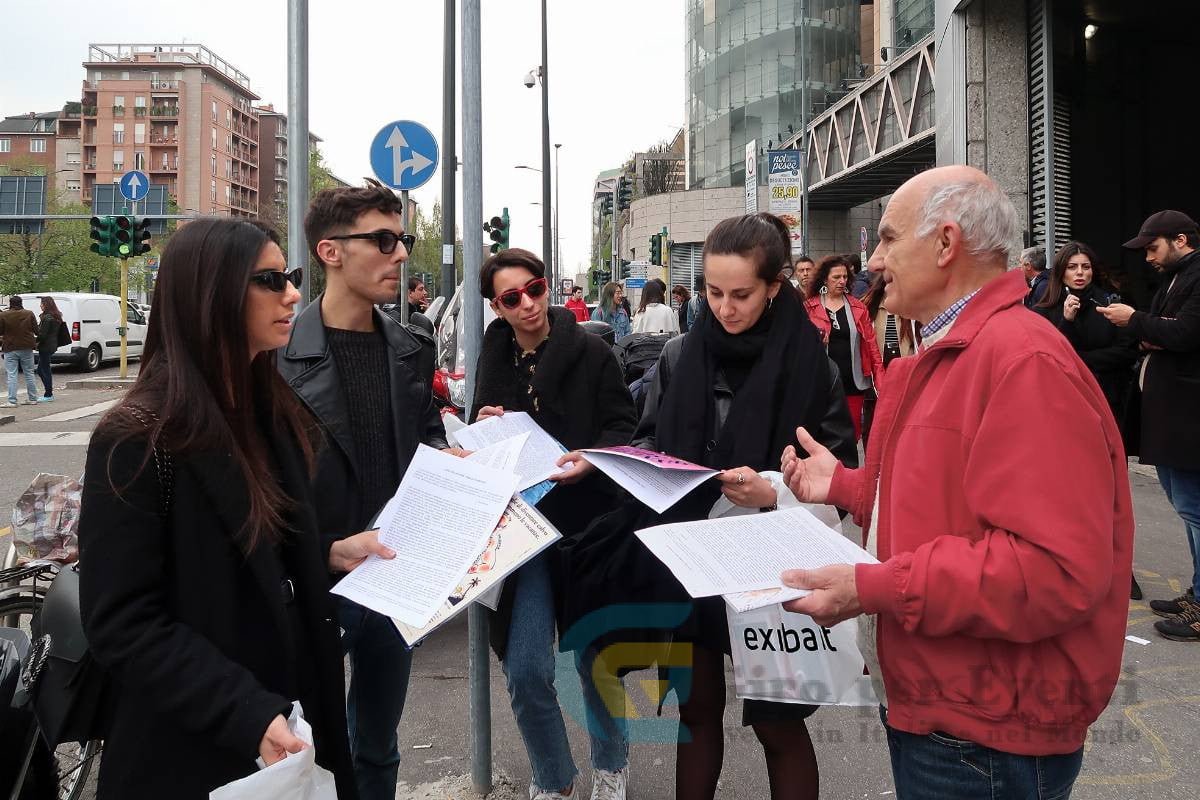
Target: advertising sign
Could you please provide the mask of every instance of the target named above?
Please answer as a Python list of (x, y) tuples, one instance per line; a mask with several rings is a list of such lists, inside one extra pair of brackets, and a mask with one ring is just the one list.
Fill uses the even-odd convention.
[(800, 253), (802, 245), (801, 218), (800, 154), (798, 150), (769, 150), (768, 179), (769, 199), (768, 208), (769, 212), (779, 217), (789, 229), (793, 253)]
[(747, 143), (745, 153), (745, 208), (747, 214), (757, 213), (758, 209), (757, 192), (757, 140), (752, 140)]

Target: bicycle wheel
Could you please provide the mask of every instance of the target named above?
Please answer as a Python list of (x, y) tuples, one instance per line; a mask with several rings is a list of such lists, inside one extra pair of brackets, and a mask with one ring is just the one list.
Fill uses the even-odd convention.
[[(84, 743), (68, 743), (57, 746), (55, 752), (57, 790), (56, 797), (60, 800), (77, 800), (83, 797), (92, 765), (97, 762), (102, 748), (101, 741), (95, 740)], [(44, 588), (38, 589), (23, 585), (16, 590), (10, 589), (0, 593), (0, 621), (7, 627), (19, 628), (32, 636), (32, 625), (40, 610), (44, 595)]]

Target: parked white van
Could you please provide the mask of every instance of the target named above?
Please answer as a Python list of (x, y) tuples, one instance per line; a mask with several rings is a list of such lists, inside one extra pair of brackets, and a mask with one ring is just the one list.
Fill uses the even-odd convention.
[[(52, 355), (52, 363), (71, 363), (93, 372), (105, 361), (117, 360), (120, 356), (120, 339), (118, 330), (120, 322), (120, 301), (116, 296), (87, 293), (47, 292), (38, 294), (22, 294), (24, 306), (40, 318), (40, 297), (49, 296), (55, 301), (71, 334), (71, 343), (61, 347)], [(140, 357), (146, 337), (146, 318), (139, 308), (129, 303), (128, 310), (127, 355), (132, 358)]]

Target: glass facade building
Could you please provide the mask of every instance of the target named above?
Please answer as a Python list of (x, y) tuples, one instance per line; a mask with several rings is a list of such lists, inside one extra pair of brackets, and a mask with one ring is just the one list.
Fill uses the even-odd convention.
[(777, 143), (799, 130), (804, 67), (800, 61), (802, 24), (807, 28), (809, 102), (818, 112), (842, 92), (842, 80), (857, 78), (860, 59), (860, 0), (806, 0), (806, 19), (800, 20), (801, 0), (687, 0), (686, 37), (689, 188), (728, 188), (744, 183), (745, 144), (754, 138), (764, 150), (770, 141)]

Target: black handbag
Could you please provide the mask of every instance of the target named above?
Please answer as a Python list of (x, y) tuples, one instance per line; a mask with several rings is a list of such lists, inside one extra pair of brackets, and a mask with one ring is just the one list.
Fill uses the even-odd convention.
[[(79, 586), (79, 562), (63, 567), (52, 582), (33, 626), (40, 658), (31, 666), (29, 684), (36, 716), (47, 742), (54, 746), (68, 742), (84, 742), (105, 737), (115, 695), (110, 677), (94, 659), (88, 647), (81, 620)], [(160, 513), (165, 523), (170, 506), (173, 477), (169, 453), (155, 445), (154, 454), (162, 506)], [(133, 408), (134, 413), (141, 419), (142, 410)]]

